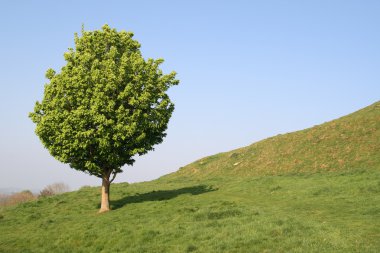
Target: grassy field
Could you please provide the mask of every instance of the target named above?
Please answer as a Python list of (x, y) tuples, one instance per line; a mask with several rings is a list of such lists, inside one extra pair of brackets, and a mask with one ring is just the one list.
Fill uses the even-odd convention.
[(100, 188), (84, 188), (78, 191), (25, 203), (2, 212), (0, 217), (0, 252), (378, 252), (380, 248), (380, 171), (359, 170), (354, 172), (282, 176), (272, 176), (254, 177), (243, 180), (218, 179), (205, 181), (156, 180), (151, 182), (135, 184), (114, 184), (112, 206), (114, 210), (102, 215), (97, 214)]
[(308, 129), (267, 139), (247, 147), (205, 158), (184, 167), (177, 172), (153, 181), (134, 184), (114, 184), (111, 189), (111, 212), (99, 215), (100, 188), (85, 187), (78, 191), (44, 198), (0, 210), (0, 252), (188, 252), (226, 252), (230, 253), (259, 252), (380, 252), (380, 101), (346, 117)]

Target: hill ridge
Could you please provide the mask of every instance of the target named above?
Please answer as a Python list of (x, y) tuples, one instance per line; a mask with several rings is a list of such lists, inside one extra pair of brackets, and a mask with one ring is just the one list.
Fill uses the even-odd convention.
[(294, 173), (309, 173), (335, 171), (344, 171), (362, 168), (368, 169), (379, 168), (380, 160), (377, 154), (380, 149), (380, 100), (368, 106), (352, 113), (316, 126), (284, 134), (280, 134), (254, 143), (248, 146), (202, 158), (181, 168), (176, 172), (163, 176), (164, 179), (174, 179), (184, 177), (192, 177), (199, 178), (225, 176), (248, 176), (271, 175)]

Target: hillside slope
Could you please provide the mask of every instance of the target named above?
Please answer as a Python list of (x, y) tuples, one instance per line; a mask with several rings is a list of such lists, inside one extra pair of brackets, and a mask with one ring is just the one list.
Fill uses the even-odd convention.
[(311, 128), (269, 138), (246, 147), (204, 158), (188, 165), (176, 172), (163, 177), (167, 179), (173, 179), (187, 177), (196, 178), (234, 176), (278, 175), (293, 173), (311, 173), (327, 171), (343, 171), (359, 169), (380, 169), (380, 101), (349, 115)]
[[(241, 253), (260, 252), (378, 252), (380, 245), (380, 214), (379, 115), (380, 103), (376, 103), (362, 110), (337, 120), (309, 129), (267, 139), (244, 148), (202, 159), (172, 174), (153, 181), (133, 184), (126, 183), (114, 184), (111, 189), (111, 212), (98, 215), (100, 187), (84, 187), (77, 191), (39, 199), (18, 205), (0, 209), (0, 252), (125, 252), (132, 253), (155, 252)], [(309, 173), (318, 171), (330, 173)]]

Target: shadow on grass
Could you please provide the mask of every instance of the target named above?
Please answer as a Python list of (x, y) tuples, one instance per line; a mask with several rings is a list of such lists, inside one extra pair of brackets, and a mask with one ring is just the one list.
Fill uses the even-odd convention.
[(140, 203), (148, 201), (162, 201), (172, 199), (180, 195), (186, 194), (197, 195), (209, 192), (216, 191), (217, 189), (211, 187), (206, 185), (197, 185), (199, 186), (184, 187), (184, 188), (169, 190), (162, 190), (147, 192), (148, 193), (137, 194), (133, 196), (127, 196), (123, 198), (117, 200), (111, 201), (111, 206), (113, 210), (123, 207), (125, 205), (132, 203)]

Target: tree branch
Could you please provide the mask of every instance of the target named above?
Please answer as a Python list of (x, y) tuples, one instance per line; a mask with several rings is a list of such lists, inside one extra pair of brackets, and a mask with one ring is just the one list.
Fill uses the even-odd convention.
[(117, 172), (114, 172), (111, 180), (110, 181), (111, 184), (114, 180), (117, 174)]

